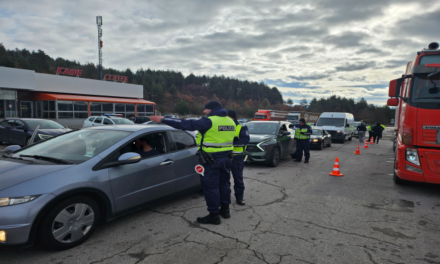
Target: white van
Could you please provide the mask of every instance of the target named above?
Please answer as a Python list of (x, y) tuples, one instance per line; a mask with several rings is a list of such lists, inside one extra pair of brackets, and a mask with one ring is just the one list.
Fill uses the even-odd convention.
[(316, 127), (321, 128), (325, 130), (332, 135), (332, 140), (337, 140), (343, 143), (347, 140), (352, 140), (354, 129), (354, 117), (352, 114), (348, 113), (329, 112), (325, 112), (321, 114), (321, 115), (317, 123)]

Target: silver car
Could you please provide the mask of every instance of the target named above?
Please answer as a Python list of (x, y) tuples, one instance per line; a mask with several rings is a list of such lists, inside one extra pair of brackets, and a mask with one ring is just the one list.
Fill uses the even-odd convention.
[[(128, 212), (138, 209), (159, 200), (201, 188), (199, 175), (195, 171), (195, 167), (198, 163), (195, 154), (197, 149), (194, 137), (185, 132), (164, 125), (120, 125), (118, 126), (102, 126), (73, 131), (21, 149), (17, 146), (9, 146), (0, 163), (0, 245), (32, 245), (35, 241), (50, 249), (66, 249), (74, 247), (88, 239), (100, 221), (108, 221)], [(134, 142), (141, 138), (147, 140), (157, 154), (143, 159), (137, 152), (139, 145)]]

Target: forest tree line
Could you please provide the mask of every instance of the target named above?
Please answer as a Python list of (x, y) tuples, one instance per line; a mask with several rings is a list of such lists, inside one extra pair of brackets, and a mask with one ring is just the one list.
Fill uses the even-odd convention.
[[(235, 109), (240, 117), (251, 118), (258, 109), (268, 109), (290, 111), (328, 112), (346, 112), (353, 113), (356, 120), (364, 120), (368, 122), (380, 122), (388, 124), (390, 119), (394, 117), (394, 110), (386, 106), (376, 106), (368, 103), (365, 99), (356, 100), (334, 96), (319, 99), (313, 98), (307, 108), (307, 100), (303, 99), (301, 105), (294, 106), (291, 100), (284, 101), (282, 95), (276, 87), (270, 87), (262, 82), (253, 82), (222, 76), (199, 76), (192, 74), (185, 76), (180, 72), (169, 70), (165, 71), (140, 68), (133, 72), (129, 67), (125, 70), (120, 70), (109, 68), (103, 68), (103, 75), (108, 74), (120, 75), (128, 77), (128, 83), (143, 85), (144, 99), (155, 102), (160, 113), (178, 113), (182, 115), (192, 114), (200, 116), (206, 103), (211, 100), (218, 100), (227, 109)], [(98, 65), (88, 62), (82, 64), (78, 61), (59, 58), (54, 59), (41, 50), (33, 51), (23, 49), (7, 50), (0, 42), (0, 66), (33, 70), (39, 73), (55, 74), (58, 67), (62, 67), (71, 69), (82, 70), (81, 78), (99, 79)]]

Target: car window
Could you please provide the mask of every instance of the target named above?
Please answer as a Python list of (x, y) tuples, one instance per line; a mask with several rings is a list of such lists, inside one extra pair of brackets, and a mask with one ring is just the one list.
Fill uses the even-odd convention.
[(175, 142), (177, 150), (181, 150), (190, 148), (197, 147), (194, 137), (193, 137), (182, 131), (172, 131), (173, 138)]
[(4, 121), (0, 124), (4, 127), (13, 127), (14, 121), (15, 120), (6, 120)]
[(19, 126), (26, 127), (24, 123), (25, 122), (23, 122), (20, 120), (16, 120), (14, 126), (17, 127)]
[(15, 120), (8, 120), (7, 125), (8, 123), (8, 127), (14, 128), (15, 126)]
[(95, 119), (94, 123), (101, 123), (103, 119), (104, 118), (99, 117)]
[(14, 156), (19, 158), (19, 155), (39, 155), (62, 159), (78, 164), (88, 160), (94, 157), (132, 133), (127, 131), (99, 130), (80, 130), (61, 135), (54, 138), (28, 147), (17, 152)]
[(279, 125), (276, 123), (257, 122), (259, 121), (255, 122), (247, 123), (247, 126), (250, 134), (271, 134), (275, 135), (277, 133), (277, 129)]
[(282, 125), (281, 126), (279, 132), (280, 134), (284, 132), (285, 131), (287, 131), (287, 128), (285, 124), (284, 124)]
[(103, 124), (106, 125), (113, 125), (113, 123), (110, 119), (106, 118), (104, 118), (104, 120)]
[(312, 129), (312, 135), (322, 135), (322, 133), (320, 129)]
[(50, 120), (40, 120), (36, 119), (38, 120), (28, 120), (26, 121), (28, 125), (31, 129), (37, 129), (35, 128), (39, 125), (40, 126), (39, 129), (64, 129), (65, 127), (58, 123), (54, 121)]
[(88, 121), (93, 122), (94, 121), (96, 117), (90, 117), (88, 120)]
[[(166, 143), (170, 141), (166, 137), (166, 132), (157, 132), (153, 133), (144, 134), (132, 140), (126, 144), (118, 151), (111, 156), (109, 162), (116, 161), (122, 154), (130, 152), (139, 153), (143, 159), (145, 159), (160, 155), (169, 152), (169, 148), (168, 148)], [(148, 145), (151, 147), (151, 151), (146, 151), (143, 149), (149, 149)]]

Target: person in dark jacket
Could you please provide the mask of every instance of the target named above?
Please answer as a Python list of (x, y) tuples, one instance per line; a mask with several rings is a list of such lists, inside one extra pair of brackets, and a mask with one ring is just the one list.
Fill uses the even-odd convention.
[(382, 136), (382, 131), (385, 129), (380, 125), (382, 124), (378, 123), (372, 128), (373, 133), (374, 131), (374, 135), (373, 142), (377, 144), (378, 144), (379, 140)]
[[(192, 131), (198, 130), (197, 143), (200, 149), (211, 154), (215, 160), (215, 163), (207, 163), (202, 165), (205, 169), (204, 175), (200, 175), (200, 179), (209, 215), (197, 218), (197, 222), (201, 224), (210, 224), (219, 225), (221, 222), (219, 215), (225, 218), (230, 218), (230, 213), (229, 206), (231, 202), (230, 173), (232, 153), (236, 127), (234, 121), (227, 117), (229, 112), (217, 101), (211, 101), (206, 104), (203, 113), (207, 116), (197, 120), (189, 120), (170, 118), (164, 118), (161, 116), (150, 116), (151, 121), (163, 123), (178, 129)], [(203, 137), (203, 145), (201, 142)]]
[(305, 161), (304, 163), (309, 163), (310, 155), (310, 135), (312, 134), (312, 130), (310, 126), (305, 123), (305, 120), (306, 119), (302, 118), (299, 120), (299, 124), (293, 126), (295, 130), (295, 139), (297, 144), (296, 159), (294, 159), (294, 162), (301, 162), (304, 151)]
[(358, 133), (359, 142), (362, 143), (364, 143), (365, 139), (365, 134), (367, 130), (367, 129), (363, 122), (361, 122), (361, 124), (357, 127)]
[(234, 142), (233, 159), (231, 165), (231, 170), (234, 181), (234, 192), (236, 199), (237, 204), (243, 206), (245, 205), (244, 196), (244, 191), (245, 189), (243, 177), (244, 163), (245, 163), (244, 158), (245, 157), (244, 152), (245, 149), (250, 140), (249, 132), (247, 126), (239, 124), (237, 120), (237, 113), (233, 110), (228, 110), (228, 116), (235, 121), (236, 127), (236, 136)]

